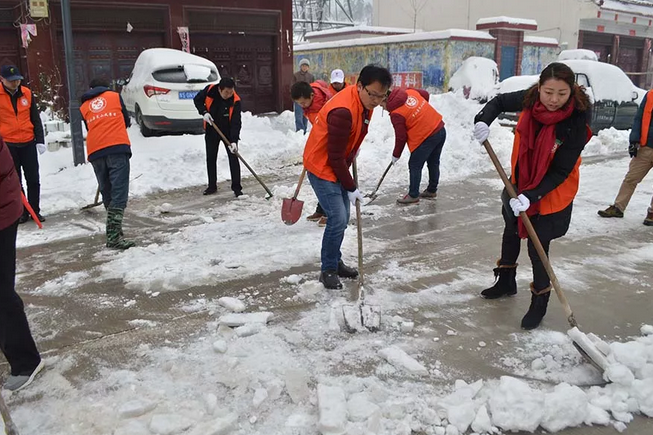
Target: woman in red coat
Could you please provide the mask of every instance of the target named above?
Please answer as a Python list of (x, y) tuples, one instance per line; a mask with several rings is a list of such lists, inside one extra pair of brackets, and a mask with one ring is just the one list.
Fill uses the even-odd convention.
[[(527, 90), (500, 95), (489, 102), (475, 118), (475, 138), (482, 143), (488, 138), (490, 125), (501, 112), (522, 112), (516, 129), (512, 155), (512, 182), (516, 187), (518, 198), (510, 199), (504, 189), (502, 196), (503, 202), (502, 212), (505, 224), (502, 243), (501, 257), (494, 271), (497, 280), (493, 286), (480, 292), (482, 296), (489, 299), (515, 295), (517, 291), (516, 278), (517, 261), (520, 251), (521, 239), (529, 237), (518, 215), (523, 211), (529, 216), (547, 254), (551, 241), (566, 234), (571, 220), (573, 201), (578, 189), (579, 177), (580, 155), (591, 135), (588, 125), (590, 103), (583, 89), (575, 83), (575, 74), (566, 64), (552, 63), (543, 70), (538, 83)], [(530, 239), (528, 251), (533, 271), (533, 280), (530, 285), (531, 304), (520, 325), (525, 329), (535, 329), (546, 314), (551, 288), (549, 277)]]
[(10, 366), (11, 372), (2, 388), (15, 391), (29, 385), (37, 374), (43, 368), (43, 364), (31, 334), (24, 310), (23, 302), (15, 290), (16, 254), (16, 242), (18, 222), (23, 212), (23, 207), (21, 199), (21, 189), (11, 154), (4, 141), (0, 137), (0, 347)]

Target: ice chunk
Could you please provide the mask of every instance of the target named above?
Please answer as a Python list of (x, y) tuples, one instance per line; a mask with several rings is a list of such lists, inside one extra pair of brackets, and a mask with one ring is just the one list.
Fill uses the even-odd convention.
[(218, 340), (213, 343), (213, 350), (217, 353), (219, 353), (224, 354), (227, 350), (227, 345), (226, 341), (222, 340)]
[(395, 367), (403, 369), (412, 374), (423, 376), (428, 376), (428, 370), (421, 364), (401, 349), (395, 346), (390, 347), (379, 350), (379, 355)]
[(151, 432), (147, 428), (144, 422), (131, 420), (123, 426), (118, 427), (112, 434), (115, 435), (151, 435)]
[(400, 325), (400, 331), (403, 333), (408, 333), (413, 331), (414, 327), (414, 322), (410, 322), (406, 321), (407, 322), (402, 322)]
[(365, 421), (369, 418), (376, 412), (380, 411), (379, 406), (370, 401), (369, 395), (366, 393), (356, 393), (351, 396), (347, 403), (348, 413), (350, 421), (359, 422)]
[(230, 297), (222, 297), (218, 299), (218, 303), (225, 308), (235, 313), (243, 312), (246, 308), (245, 304), (240, 300), (236, 298)]
[(641, 327), (640, 331), (642, 335), (653, 335), (653, 326), (645, 324)]
[(161, 435), (175, 435), (187, 430), (194, 424), (194, 421), (182, 415), (168, 414), (155, 414), (150, 421), (149, 426), (150, 431), (154, 434)]
[(204, 396), (204, 403), (205, 409), (208, 415), (213, 415), (217, 407), (218, 400), (216, 395), (212, 393), (209, 393)]
[(318, 429), (323, 434), (342, 434), (345, 430), (347, 423), (347, 404), (344, 390), (340, 387), (330, 386), (319, 384), (317, 388), (319, 419)]
[(473, 431), (479, 433), (489, 433), (492, 428), (492, 423), (488, 413), (485, 405), (482, 405), (479, 409), (471, 426)]
[(540, 425), (547, 431), (552, 433), (557, 432), (567, 427), (573, 427), (580, 426), (586, 420), (588, 413), (588, 399), (586, 393), (576, 386), (573, 386), (563, 383), (556, 386), (553, 391), (545, 395), (544, 404), (544, 414)]
[(255, 392), (253, 397), (252, 404), (254, 408), (259, 408), (262, 403), (268, 398), (268, 394), (267, 390), (263, 388), (258, 388)]
[(294, 403), (298, 404), (307, 399), (310, 395), (310, 391), (308, 387), (309, 375), (304, 369), (290, 369), (285, 374), (285, 383), (287, 391)]
[(189, 435), (227, 435), (237, 429), (238, 417), (235, 413), (231, 413), (223, 417), (198, 425)]
[(235, 334), (239, 337), (246, 337), (254, 335), (260, 332), (264, 327), (264, 325), (260, 323), (251, 323), (235, 328)]
[(532, 389), (523, 381), (507, 376), (502, 376), (498, 387), (492, 392), (488, 402), (492, 418), (493, 425), (501, 428), (506, 431), (524, 431), (533, 432), (539, 426), (543, 416), (544, 402), (544, 395), (541, 391)]
[(126, 402), (121, 405), (118, 411), (119, 417), (123, 419), (134, 418), (139, 417), (152, 411), (157, 407), (157, 403), (148, 401), (136, 400)]
[(225, 325), (231, 327), (235, 327), (242, 326), (249, 323), (255, 323), (264, 324), (268, 323), (272, 316), (272, 312), (258, 312), (254, 313), (233, 313), (224, 315), (220, 317), (218, 321), (220, 325)]

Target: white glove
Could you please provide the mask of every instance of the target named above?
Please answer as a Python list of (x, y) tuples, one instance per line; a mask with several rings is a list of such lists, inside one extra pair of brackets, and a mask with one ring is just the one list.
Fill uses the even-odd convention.
[(392, 159), (392, 164), (394, 164), (401, 158), (399, 157), (395, 157), (393, 154)]
[(41, 154), (41, 155), (46, 152), (47, 148), (45, 144), (39, 143), (37, 143), (36, 146), (37, 149), (39, 154)]
[(363, 195), (362, 195), (358, 189), (356, 189), (356, 190), (352, 192), (348, 191), (348, 196), (350, 201), (352, 205), (356, 206), (356, 200), (358, 200), (362, 203), (364, 199)]
[(516, 198), (510, 199), (509, 203), (512, 209), (515, 216), (519, 216), (520, 212), (526, 212), (530, 205), (530, 201), (525, 195), (521, 194)]
[(474, 132), (473, 132), (475, 139), (481, 143), (481, 144), (486, 141), (489, 136), (490, 130), (489, 126), (486, 123), (482, 122), (477, 122), (474, 127)]
[(214, 122), (214, 120), (212, 116), (209, 112), (206, 112), (203, 116), (204, 121), (210, 124), (213, 124)]
[(238, 147), (237, 143), (232, 143), (229, 145), (229, 149), (233, 154), (237, 154), (238, 152)]

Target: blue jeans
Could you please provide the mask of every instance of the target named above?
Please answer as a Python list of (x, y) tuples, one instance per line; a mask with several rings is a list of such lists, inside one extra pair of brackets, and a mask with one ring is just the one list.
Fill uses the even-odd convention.
[(414, 198), (419, 196), (419, 192), (423, 166), (427, 163), (429, 174), (429, 182), (427, 190), (434, 194), (437, 190), (440, 174), (439, 166), (442, 149), (446, 139), (446, 131), (444, 127), (437, 132), (429, 137), (417, 148), (413, 151), (409, 160), (410, 184), (409, 191), (409, 195)]
[(302, 132), (306, 133), (308, 125), (308, 119), (304, 115), (302, 107), (298, 104), (294, 102), (294, 109), (295, 119), (296, 131), (304, 130)]
[(129, 183), (130, 165), (129, 161), (130, 155), (126, 153), (110, 154), (92, 161), (93, 166), (99, 186), (105, 208), (116, 208), (125, 209), (127, 204), (129, 188)]
[(341, 253), (340, 249), (344, 238), (344, 234), (349, 221), (350, 211), (350, 203), (347, 192), (339, 182), (333, 182), (319, 178), (310, 172), (307, 172), (310, 183), (318, 199), (319, 203), (325, 211), (328, 218), (322, 241), (321, 256), (321, 271), (337, 271), (338, 263), (341, 258)]

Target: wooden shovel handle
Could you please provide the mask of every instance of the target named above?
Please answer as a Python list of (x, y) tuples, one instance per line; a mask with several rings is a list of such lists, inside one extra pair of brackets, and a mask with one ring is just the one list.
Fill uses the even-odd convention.
[(295, 200), (296, 200), (298, 196), (306, 174), (306, 168), (303, 168), (302, 172), (299, 178), (298, 183), (293, 196), (292, 199)]
[[(567, 320), (572, 328), (577, 326), (577, 322), (566, 297), (560, 285), (546, 253), (533, 226), (531, 221), (526, 212), (521, 212), (520, 215), (529, 235), (544, 266), (557, 296), (563, 307), (567, 316)], [(498, 173), (501, 178), (508, 193), (511, 198), (517, 198), (517, 193), (514, 188), (494, 151), (490, 143), (486, 140), (483, 144)]]

